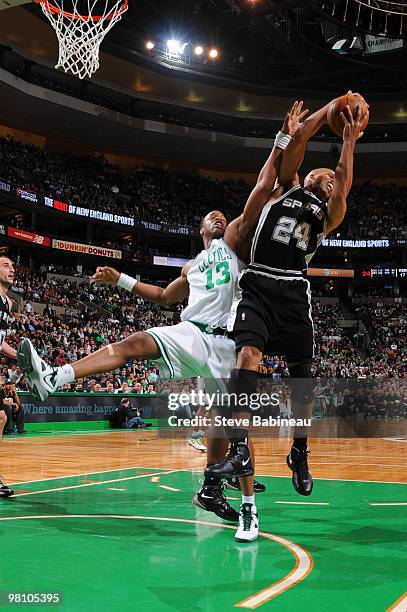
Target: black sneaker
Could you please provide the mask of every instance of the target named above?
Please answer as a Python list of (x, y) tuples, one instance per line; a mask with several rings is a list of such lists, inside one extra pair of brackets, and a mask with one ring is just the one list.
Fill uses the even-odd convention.
[(12, 496), (14, 493), (14, 491), (9, 488), (1, 479), (0, 482), (0, 498), (4, 497), (4, 498)]
[[(239, 479), (236, 477), (231, 477), (233, 478), (228, 478), (225, 483), (226, 488), (240, 492), (241, 490)], [(263, 484), (258, 482), (259, 481), (254, 480), (254, 493), (260, 493), (265, 492), (266, 488), (267, 487)]]
[(239, 514), (227, 501), (224, 495), (222, 485), (204, 485), (193, 498), (192, 503), (201, 508), (207, 511), (215, 513), (219, 517), (225, 520), (233, 522), (239, 522)]
[(309, 471), (307, 458), (310, 452), (307, 448), (301, 449), (297, 449), (296, 447), (292, 447), (290, 453), (287, 457), (287, 465), (293, 471), (292, 480), (293, 486), (298, 493), (305, 496), (311, 495), (313, 488), (313, 480), (310, 472)]
[(205, 469), (205, 476), (219, 476), (225, 478), (240, 476), (249, 476), (254, 474), (253, 466), (251, 462), (250, 453), (248, 446), (245, 442), (236, 442), (233, 443), (229, 452), (225, 458), (217, 464), (209, 466)]

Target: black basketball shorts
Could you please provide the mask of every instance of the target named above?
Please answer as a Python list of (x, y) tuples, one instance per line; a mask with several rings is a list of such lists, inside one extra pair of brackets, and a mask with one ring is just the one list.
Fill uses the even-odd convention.
[(237, 350), (245, 346), (252, 346), (269, 355), (284, 355), (289, 359), (311, 359), (314, 354), (314, 336), (311, 312), (311, 297), (309, 281), (301, 277), (297, 280), (276, 279), (268, 275), (258, 274), (249, 270), (241, 276), (240, 283), (242, 291), (242, 297), (238, 305), (231, 335), (235, 341)]

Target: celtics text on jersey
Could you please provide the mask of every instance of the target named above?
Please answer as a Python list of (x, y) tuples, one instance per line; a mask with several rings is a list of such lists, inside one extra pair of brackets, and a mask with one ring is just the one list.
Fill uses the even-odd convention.
[(235, 296), (238, 291), (238, 281), (240, 270), (244, 267), (235, 254), (223, 239), (214, 239), (209, 248), (202, 251), (194, 260), (188, 271), (187, 277), (190, 288), (188, 304), (181, 315), (181, 321), (194, 321), (217, 327), (226, 328), (226, 324)]

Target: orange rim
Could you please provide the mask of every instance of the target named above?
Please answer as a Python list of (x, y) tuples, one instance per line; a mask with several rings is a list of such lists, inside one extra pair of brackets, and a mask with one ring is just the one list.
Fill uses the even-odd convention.
[(115, 17), (119, 16), (127, 10), (128, 6), (128, 0), (123, 0), (123, 3), (118, 10), (108, 14), (104, 16), (103, 15), (97, 16), (76, 14), (64, 11), (57, 7), (47, 0), (35, 0), (36, 3), (41, 5), (48, 12), (54, 14), (61, 14), (68, 18), (73, 19), (79, 19), (88, 20), (90, 19), (94, 21), (110, 20)]

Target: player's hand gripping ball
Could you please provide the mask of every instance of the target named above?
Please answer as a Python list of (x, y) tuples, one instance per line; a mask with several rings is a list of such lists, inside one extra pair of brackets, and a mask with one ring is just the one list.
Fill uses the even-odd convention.
[(349, 106), (352, 115), (354, 118), (358, 105), (360, 109), (360, 132), (364, 131), (369, 121), (369, 106), (360, 94), (348, 90), (347, 94), (334, 99), (329, 107), (327, 115), (327, 119), (330, 129), (338, 136), (342, 137), (344, 128), (344, 124), (341, 113), (343, 113), (346, 106)]

